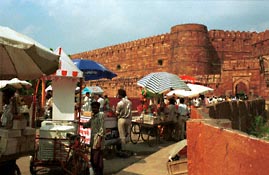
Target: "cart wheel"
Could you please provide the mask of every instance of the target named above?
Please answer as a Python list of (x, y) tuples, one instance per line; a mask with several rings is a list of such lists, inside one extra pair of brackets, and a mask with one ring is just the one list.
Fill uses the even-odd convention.
[(159, 130), (157, 129), (158, 130), (150, 129), (149, 128), (148, 133), (147, 142), (150, 147), (151, 145), (151, 147), (157, 144), (158, 140), (158, 137), (157, 137), (159, 133), (158, 134)]
[(148, 141), (149, 137), (148, 139), (149, 136), (148, 133), (150, 129), (144, 127), (142, 128), (141, 129), (140, 134), (141, 132), (141, 137), (144, 142)]
[(74, 174), (84, 175), (88, 175), (89, 173), (89, 163), (87, 159), (87, 162), (83, 156), (78, 153), (74, 153), (74, 155), (72, 155), (72, 156), (69, 160), (67, 164), (68, 165), (70, 166), (66, 169), (70, 168), (70, 171)]
[(131, 128), (130, 141), (134, 144), (135, 144), (139, 141), (140, 135), (140, 126), (137, 124), (133, 124)]

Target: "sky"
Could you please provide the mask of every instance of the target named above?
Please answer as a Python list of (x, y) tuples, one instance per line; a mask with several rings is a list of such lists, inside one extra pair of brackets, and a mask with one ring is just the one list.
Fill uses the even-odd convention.
[(269, 2), (266, 0), (0, 0), (0, 25), (8, 27), (16, 31), (24, 34), (32, 38), (46, 47), (54, 49), (61, 47), (68, 54), (73, 54), (97, 49), (162, 34), (169, 33), (171, 28), (176, 25), (191, 23), (203, 24), (210, 30), (217, 30), (262, 32), (269, 29)]

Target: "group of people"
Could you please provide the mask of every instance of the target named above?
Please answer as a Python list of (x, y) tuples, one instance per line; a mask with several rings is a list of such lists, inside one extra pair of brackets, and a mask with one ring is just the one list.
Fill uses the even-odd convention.
[(177, 141), (181, 140), (185, 138), (185, 132), (186, 122), (188, 119), (190, 115), (190, 110), (188, 106), (186, 105), (184, 97), (179, 99), (179, 104), (176, 104), (176, 99), (172, 97), (168, 99), (168, 103), (164, 109), (164, 112), (167, 117), (166, 120), (171, 121), (172, 121), (172, 125), (168, 126), (165, 128), (164, 129), (164, 138), (167, 140), (172, 140)]
[(83, 99), (82, 106), (82, 111), (92, 111), (91, 107), (91, 103), (95, 101), (99, 102), (100, 104), (100, 110), (101, 112), (108, 111), (110, 108), (110, 104), (109, 99), (107, 95), (102, 96), (102, 94), (97, 94), (99, 93), (94, 94), (90, 94), (90, 92), (86, 92), (86, 93)]
[[(105, 147), (105, 134), (104, 118), (104, 114), (101, 110), (101, 103), (96, 100), (97, 101), (92, 101), (90, 105), (91, 105), (92, 116), (90, 120), (88, 122), (84, 123), (78, 122), (85, 128), (91, 128), (91, 138), (90, 142), (91, 154), (90, 159), (92, 167), (94, 171), (95, 175), (102, 175), (103, 173), (104, 166), (103, 159), (103, 151)], [(121, 149), (124, 149), (124, 145), (129, 141), (130, 134), (130, 130), (132, 115), (132, 102), (127, 98), (126, 91), (123, 89), (119, 89), (117, 95), (117, 97), (121, 100), (117, 103), (116, 110), (116, 114), (118, 118), (118, 126), (119, 134), (121, 142)]]

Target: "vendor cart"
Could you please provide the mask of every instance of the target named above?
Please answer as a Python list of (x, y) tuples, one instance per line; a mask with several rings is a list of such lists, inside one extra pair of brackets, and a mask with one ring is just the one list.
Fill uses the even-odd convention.
[(130, 134), (130, 139), (133, 144), (136, 144), (139, 140), (140, 138), (150, 146), (153, 146), (159, 143), (160, 141), (162, 127), (170, 125), (173, 123), (170, 121), (161, 121), (158, 117), (154, 116), (145, 115), (142, 117), (138, 116), (132, 118), (132, 122)]
[[(118, 130), (117, 121), (116, 115), (112, 112), (114, 111), (105, 111), (104, 114), (104, 124), (106, 129), (105, 144), (105, 148), (109, 148), (108, 149), (112, 147), (112, 148), (117, 147), (121, 144)], [(79, 131), (79, 132), (82, 137), (83, 135), (86, 139), (85, 138), (85, 143), (88, 144), (90, 143), (90, 138), (91, 128), (83, 128), (81, 125)], [(84, 112), (80, 118), (80, 122), (84, 123), (89, 121), (91, 117), (91, 115), (87, 115), (87, 112)]]
[[(37, 145), (35, 153), (32, 157), (30, 161), (30, 171), (32, 175), (39, 174), (37, 173), (46, 169), (52, 174), (56, 172), (60, 174), (73, 175), (89, 175), (89, 171), (91, 167), (89, 160), (89, 148), (85, 142), (85, 138), (73, 132), (72, 132), (66, 130), (59, 133), (66, 138), (61, 137), (57, 137), (51, 138), (44, 137), (44, 132), (42, 137), (37, 137)], [(47, 133), (52, 133), (55, 131), (51, 130)]]

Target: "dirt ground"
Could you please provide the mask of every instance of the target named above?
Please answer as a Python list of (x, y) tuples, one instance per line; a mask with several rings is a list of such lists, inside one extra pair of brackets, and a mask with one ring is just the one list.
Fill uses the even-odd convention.
[[(104, 168), (104, 175), (111, 175), (115, 174), (119, 172), (123, 169), (142, 159), (143, 159), (161, 149), (162, 148), (166, 147), (174, 143), (174, 142), (163, 141), (159, 144), (152, 147), (151, 147), (147, 144), (141, 141), (136, 144), (128, 143), (126, 146), (126, 150), (130, 151), (132, 154), (131, 156), (124, 158), (119, 155), (114, 151), (110, 149), (105, 151)], [(22, 175), (29, 175), (31, 174), (29, 170), (30, 164), (30, 156), (26, 156), (21, 158), (17, 160), (17, 164), (19, 167), (21, 171)], [(43, 167), (42, 171), (38, 172), (38, 174), (43, 175), (58, 175), (62, 174), (59, 167), (53, 168)], [(46, 165), (46, 162), (44, 162), (44, 166)]]

